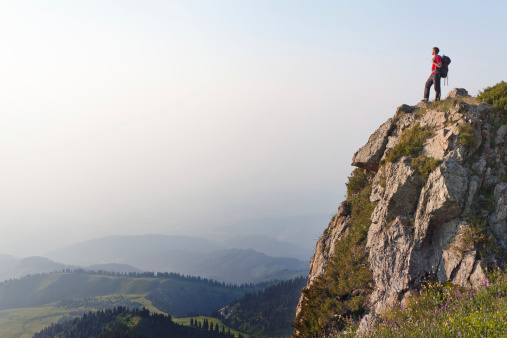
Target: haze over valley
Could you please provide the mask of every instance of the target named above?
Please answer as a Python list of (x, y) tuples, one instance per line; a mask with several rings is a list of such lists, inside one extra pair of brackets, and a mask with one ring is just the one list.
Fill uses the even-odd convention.
[[(384, 190), (380, 170), (403, 162), (415, 181), (414, 196), (422, 192), (430, 172), (446, 161), (462, 161), (463, 175), (481, 191), (474, 197), (471, 191), (465, 211), (479, 210), (501, 229), (502, 223), (506, 162), (501, 153), (507, 131), (500, 98), (507, 77), (506, 2), (423, 2), (251, 1), (204, 1), (29, 0), (2, 2), (0, 13), (1, 50), (0, 61), (0, 337), (111, 336), (250, 338), (291, 336), (296, 325), (311, 337), (343, 330), (345, 317), (355, 326), (368, 312), (364, 305), (372, 286), (368, 243), (371, 216)], [(434, 46), (453, 60), (439, 102), (420, 103), (432, 63)], [(387, 201), (385, 208), (410, 203), (410, 213), (425, 198)], [(403, 142), (410, 135), (425, 143), (431, 137), (433, 148), (421, 155), (418, 142)], [(375, 285), (378, 298), (397, 284), (384, 281)], [(417, 149), (392, 155), (407, 143)], [(414, 284), (407, 279), (396, 300)], [(456, 150), (447, 159), (437, 157), (451, 149)], [(401, 224), (412, 230), (411, 215)], [(489, 260), (489, 268), (500, 261), (496, 255)], [(457, 258), (450, 275), (461, 266)], [(479, 272), (479, 251), (474, 267)]]

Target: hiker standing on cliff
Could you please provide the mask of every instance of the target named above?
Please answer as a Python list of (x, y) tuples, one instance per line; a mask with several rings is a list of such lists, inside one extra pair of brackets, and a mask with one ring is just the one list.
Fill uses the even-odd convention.
[(432, 57), (433, 55), (432, 63), (431, 74), (427, 81), (425, 85), (424, 96), (423, 102), (428, 102), (429, 96), (429, 92), (432, 85), (434, 85), (434, 89), (436, 93), (435, 101), (439, 101), (441, 93), (440, 84), (441, 77), (440, 74), (440, 70), (442, 66), (442, 58), (438, 55), (439, 51), (439, 47), (434, 47), (432, 50)]

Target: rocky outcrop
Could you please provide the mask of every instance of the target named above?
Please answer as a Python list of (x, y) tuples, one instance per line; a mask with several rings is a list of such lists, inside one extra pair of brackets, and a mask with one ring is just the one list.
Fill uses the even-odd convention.
[(393, 128), (393, 124), (391, 119), (389, 119), (372, 135), (370, 137), (366, 145), (361, 148), (353, 155), (352, 165), (368, 170), (377, 171), (379, 167), (379, 163), (386, 149), (389, 134), (390, 134)]
[(452, 98), (465, 97), (470, 97), (467, 90), (463, 88), (455, 88), (449, 92), (446, 98), (448, 99)]
[[(375, 173), (371, 188), (370, 201), (376, 203), (364, 246), (369, 252), (368, 260), (373, 280), (372, 290), (364, 306), (366, 312), (358, 331), (358, 336), (365, 336), (374, 329), (379, 316), (416, 293), (428, 277), (432, 276), (443, 282), (449, 281), (465, 287), (478, 287), (486, 278), (484, 268), (497, 258), (493, 252), (481, 252), (474, 239), (479, 228), (489, 231), (495, 246), (501, 245), (507, 251), (507, 150), (505, 117), (489, 105), (475, 102), (464, 89), (455, 89), (448, 94), (448, 100), (439, 103), (414, 106), (403, 105), (398, 108), (394, 117), (388, 120), (373, 133), (366, 144), (353, 155), (352, 165)], [(310, 276), (307, 288), (311, 288), (315, 280), (326, 273), (326, 264), (348, 233), (352, 218), (345, 203), (318, 242), (311, 266)], [(402, 144), (402, 135), (417, 124), (430, 134), (426, 136), (420, 152), (398, 157), (392, 162), (387, 161), (387, 154), (395, 149), (411, 147)], [(429, 174), (424, 174), (424, 165), (419, 166), (413, 160), (418, 156), (424, 163), (435, 165)], [(298, 308), (298, 314), (304, 302), (303, 295)], [(324, 336), (333, 334), (322, 332)]]

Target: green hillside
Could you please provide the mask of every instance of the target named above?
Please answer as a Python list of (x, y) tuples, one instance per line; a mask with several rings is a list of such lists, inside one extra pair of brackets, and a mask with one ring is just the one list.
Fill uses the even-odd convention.
[(245, 292), (255, 290), (259, 288), (252, 285), (232, 286), (206, 279), (184, 277), (176, 274), (170, 274), (160, 277), (134, 277), (101, 275), (82, 273), (54, 273), (27, 277), (23, 279), (0, 283), (0, 310), (29, 307), (35, 307), (64, 300), (119, 294), (125, 295), (134, 294), (143, 294), (166, 310), (165, 312), (178, 316), (186, 316), (187, 312), (198, 310), (202, 312), (210, 311), (226, 304), (235, 299), (242, 297)]
[(307, 279), (303, 277), (299, 277), (288, 281), (283, 281), (275, 285), (270, 286), (260, 291), (251, 293), (251, 292), (246, 293), (244, 297), (213, 313), (214, 316), (220, 319), (227, 325), (239, 331), (258, 336), (290, 336), (293, 331), (292, 323), (294, 319), (299, 298), (302, 290), (306, 285)]
[(91, 311), (117, 307), (140, 308), (144, 307), (152, 312), (184, 317), (191, 313), (209, 313), (213, 310), (224, 306), (235, 299), (239, 299), (247, 292), (257, 291), (266, 285), (228, 285), (211, 280), (198, 277), (187, 277), (176, 274), (159, 274), (159, 278), (149, 273), (137, 274), (133, 273), (129, 276), (117, 276), (93, 274), (78, 271), (31, 276), (16, 280), (0, 283), (0, 331), (3, 337), (30, 337), (36, 332), (54, 323), (72, 319)]

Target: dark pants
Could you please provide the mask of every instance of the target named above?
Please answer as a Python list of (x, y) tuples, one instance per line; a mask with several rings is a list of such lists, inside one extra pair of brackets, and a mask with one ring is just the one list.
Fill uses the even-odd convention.
[(440, 74), (431, 74), (427, 81), (425, 85), (424, 96), (425, 99), (429, 99), (429, 94), (431, 86), (434, 85), (434, 89), (436, 93), (436, 97), (435, 99), (436, 101), (440, 100), (441, 91), (440, 86), (440, 81), (441, 79)]

